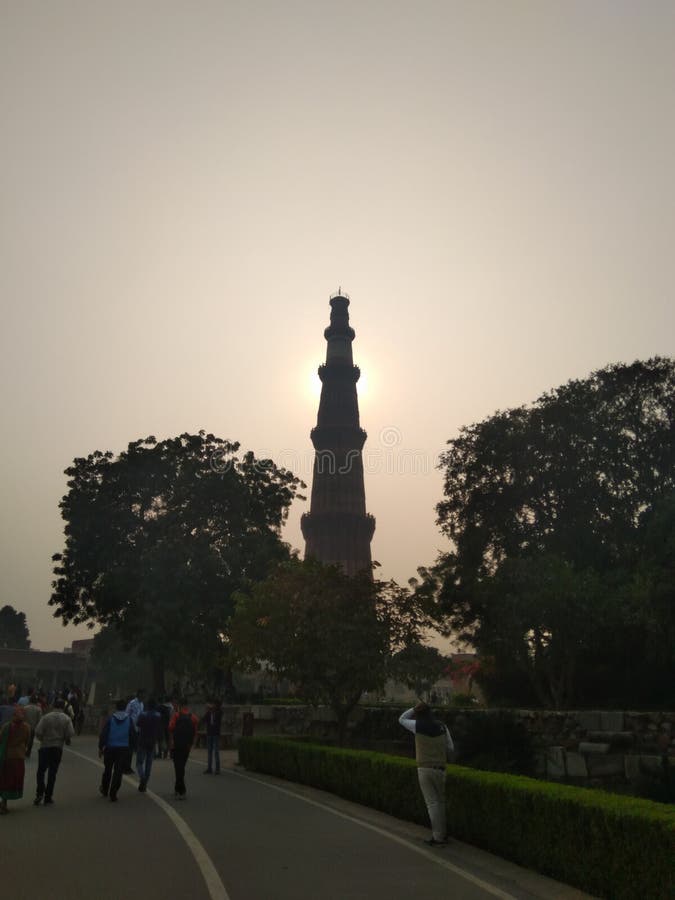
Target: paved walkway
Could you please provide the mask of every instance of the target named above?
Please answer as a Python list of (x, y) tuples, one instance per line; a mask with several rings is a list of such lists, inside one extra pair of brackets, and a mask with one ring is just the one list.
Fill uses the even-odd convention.
[(429, 833), (424, 829), (321, 792), (268, 777), (249, 774), (237, 766), (235, 752), (222, 753), (224, 768), (220, 777), (203, 775), (205, 751), (194, 751), (186, 772), (187, 800), (174, 801), (172, 762), (156, 760), (147, 794), (138, 793), (136, 777), (125, 778), (116, 805), (98, 795), (101, 770), (94, 737), (81, 737), (64, 754), (52, 807), (33, 807), (36, 761), (28, 762), (24, 799), (10, 804), (10, 814), (0, 820), (0, 878), (11, 900), (99, 900), (156, 900), (380, 900), (437, 900), (484, 900), (495, 897), (518, 900), (578, 900), (586, 895), (458, 842), (441, 849), (428, 849), (421, 841)]

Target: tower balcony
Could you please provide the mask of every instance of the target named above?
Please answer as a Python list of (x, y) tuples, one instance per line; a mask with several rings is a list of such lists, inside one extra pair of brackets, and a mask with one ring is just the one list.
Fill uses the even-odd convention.
[(333, 361), (329, 364), (323, 364), (318, 367), (318, 374), (322, 383), (327, 382), (332, 382), (357, 383), (360, 377), (360, 368), (355, 365), (345, 364)]
[(310, 431), (310, 437), (315, 450), (320, 451), (330, 450), (335, 451), (340, 450), (356, 450), (361, 451), (367, 439), (367, 432), (358, 426), (348, 425), (318, 425)]

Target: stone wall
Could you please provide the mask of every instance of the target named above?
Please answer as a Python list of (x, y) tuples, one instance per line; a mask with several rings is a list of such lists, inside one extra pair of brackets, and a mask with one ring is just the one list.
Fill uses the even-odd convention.
[(537, 759), (537, 774), (542, 777), (593, 785), (636, 782), (642, 777), (661, 777), (666, 766), (675, 774), (675, 712), (662, 711), (644, 712), (620, 711), (567, 711), (563, 712), (516, 710), (515, 714), (521, 719), (533, 738)]

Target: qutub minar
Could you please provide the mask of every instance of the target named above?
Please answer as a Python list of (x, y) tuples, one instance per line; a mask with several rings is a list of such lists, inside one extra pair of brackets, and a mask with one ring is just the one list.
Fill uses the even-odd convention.
[(322, 386), (316, 427), (310, 433), (315, 452), (310, 511), (302, 516), (301, 526), (306, 545), (305, 558), (313, 557), (325, 563), (340, 565), (347, 574), (354, 575), (363, 570), (371, 570), (371, 544), (376, 520), (366, 512), (362, 451), (367, 435), (360, 425), (356, 383), (360, 376), (360, 369), (353, 364), (352, 345), (356, 334), (349, 324), (349, 296), (340, 290), (330, 298), (330, 324), (323, 333), (327, 342), (326, 363), (317, 369)]

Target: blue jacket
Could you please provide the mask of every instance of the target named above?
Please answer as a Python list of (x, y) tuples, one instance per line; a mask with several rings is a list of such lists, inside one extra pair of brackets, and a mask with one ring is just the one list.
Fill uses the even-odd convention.
[(102, 730), (99, 739), (99, 749), (110, 748), (128, 748), (130, 745), (130, 731), (132, 726), (131, 719), (125, 711), (117, 711), (109, 717)]

